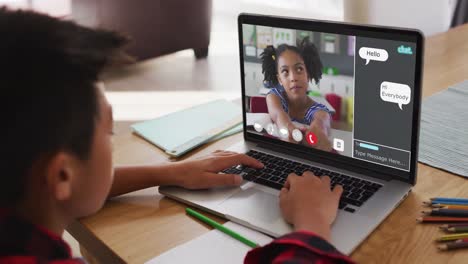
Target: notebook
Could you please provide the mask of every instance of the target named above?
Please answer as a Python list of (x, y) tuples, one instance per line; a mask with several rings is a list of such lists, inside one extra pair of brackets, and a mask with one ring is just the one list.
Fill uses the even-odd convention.
[(223, 99), (213, 101), (176, 112), (154, 119), (134, 124), (131, 127), (135, 133), (163, 150), (169, 155), (174, 157), (178, 157), (199, 146), (205, 143), (225, 137), (236, 133), (242, 131), (242, 123), (241, 108), (239, 105)]
[[(208, 264), (212, 263), (235, 264), (242, 263), (248, 251), (252, 249), (248, 246), (220, 231), (214, 228), (213, 230), (190, 241), (176, 247), (145, 263), (145, 264), (200, 263)], [(267, 244), (273, 240), (272, 238), (261, 233), (234, 223), (232, 222), (228, 222), (223, 225), (262, 246)]]

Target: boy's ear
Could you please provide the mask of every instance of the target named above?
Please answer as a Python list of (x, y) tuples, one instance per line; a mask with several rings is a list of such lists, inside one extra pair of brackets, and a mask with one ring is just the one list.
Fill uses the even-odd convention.
[(51, 194), (56, 200), (60, 201), (64, 201), (70, 198), (72, 194), (72, 186), (73, 180), (77, 173), (78, 173), (76, 163), (76, 158), (69, 154), (64, 152), (59, 152), (50, 158), (46, 171), (46, 183)]

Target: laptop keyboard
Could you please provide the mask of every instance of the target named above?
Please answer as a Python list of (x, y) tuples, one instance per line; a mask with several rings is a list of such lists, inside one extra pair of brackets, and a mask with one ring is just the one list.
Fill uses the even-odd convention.
[(330, 177), (332, 189), (338, 184), (342, 185), (344, 190), (339, 203), (339, 208), (349, 212), (353, 213), (369, 199), (376, 192), (383, 186), (383, 185), (335, 172), (330, 171), (309, 165), (277, 157), (257, 151), (252, 150), (245, 154), (263, 162), (262, 163), (266, 166), (261, 170), (239, 165), (229, 168), (223, 171), (224, 173), (235, 174), (240, 174), (244, 180), (250, 181), (280, 190), (283, 186), (289, 173), (295, 173), (300, 176), (306, 171), (310, 171), (318, 176), (322, 176), (326, 175)]

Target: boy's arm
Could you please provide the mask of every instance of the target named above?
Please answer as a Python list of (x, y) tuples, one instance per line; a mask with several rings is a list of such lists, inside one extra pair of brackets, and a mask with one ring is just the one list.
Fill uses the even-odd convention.
[(246, 155), (227, 151), (218, 151), (213, 152), (210, 156), (200, 159), (187, 161), (168, 163), (157, 165), (116, 167), (114, 173), (114, 179), (109, 196), (111, 197), (138, 190), (154, 186), (169, 185), (179, 186), (190, 189), (196, 189), (209, 188), (219, 186), (235, 186), (242, 183), (242, 178), (240, 175), (228, 174), (219, 174), (218, 172), (230, 167), (240, 164), (256, 168), (263, 168), (262, 163)]
[(108, 197), (112, 197), (138, 190), (155, 186), (164, 185), (174, 185), (175, 181), (173, 176), (174, 170), (178, 164), (172, 163), (165, 164), (150, 166), (122, 166), (114, 168), (114, 180)]

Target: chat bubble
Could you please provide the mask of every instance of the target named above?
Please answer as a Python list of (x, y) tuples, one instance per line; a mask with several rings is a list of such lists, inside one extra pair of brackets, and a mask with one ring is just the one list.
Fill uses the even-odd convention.
[(409, 104), (411, 97), (411, 90), (409, 86), (405, 84), (395, 83), (385, 81), (381, 83), (380, 90), (380, 98), (384, 101), (398, 104), (399, 107), (402, 111), (402, 105), (406, 105)]
[(386, 50), (382, 49), (373, 48), (365, 47), (361, 47), (359, 50), (359, 55), (361, 58), (366, 60), (366, 66), (371, 60), (380, 61), (386, 61), (388, 58), (388, 53)]

